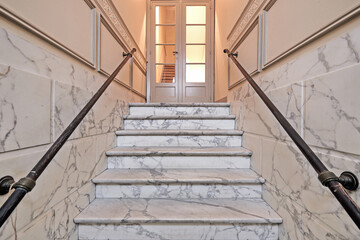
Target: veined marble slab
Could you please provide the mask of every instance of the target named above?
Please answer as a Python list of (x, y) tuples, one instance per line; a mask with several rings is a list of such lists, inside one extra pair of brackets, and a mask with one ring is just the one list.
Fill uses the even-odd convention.
[(235, 116), (230, 115), (220, 116), (214, 116), (210, 115), (198, 116), (194, 115), (190, 116), (186, 115), (172, 116), (137, 116), (124, 116), (124, 129), (128, 130), (133, 129), (235, 129)]
[(188, 168), (192, 169), (199, 168), (250, 168), (250, 156), (117, 156), (112, 156), (108, 158), (108, 168), (144, 168), (157, 169), (180, 168)]
[(81, 224), (130, 224), (153, 223), (221, 223), (234, 224), (238, 223), (257, 224), (277, 224), (283, 221), (262, 199), (243, 199), (239, 200), (221, 199), (187, 199), (189, 200), (164, 199), (95, 199), (87, 208), (74, 219), (75, 222)]
[(142, 169), (109, 169), (93, 179), (94, 184), (132, 184), (136, 183), (143, 184), (159, 184), (163, 183), (167, 184), (180, 183), (201, 183), (205, 184), (209, 183), (226, 184), (258, 184), (263, 183), (266, 181), (250, 169), (168, 169), (164, 170)]
[(117, 146), (126, 147), (139, 146), (153, 146), (172, 147), (176, 146), (197, 147), (237, 147), (241, 147), (241, 138), (242, 132), (232, 131), (205, 131), (207, 130), (199, 131), (195, 130), (191, 131), (180, 130), (170, 131), (154, 131), (139, 130), (135, 131), (122, 131), (116, 132), (117, 136)]
[(81, 224), (79, 227), (79, 240), (142, 240), (146, 239), (161, 240), (167, 239), (176, 240), (228, 240), (240, 240), (244, 239), (259, 240), (278, 240), (278, 225), (272, 224), (215, 224), (150, 224), (122, 225), (105, 224), (91, 225)]
[(51, 79), (47, 78), (0, 64), (0, 152), (4, 152), (49, 143), (51, 139)]
[(100, 199), (105, 198), (132, 198), (136, 199), (143, 198), (181, 199), (253, 199), (257, 199), (261, 198), (262, 189), (260, 184), (225, 184), (209, 183), (205, 184), (197, 183), (178, 183), (172, 184), (161, 183), (157, 184), (124, 184), (120, 185), (110, 184), (98, 184), (96, 187), (96, 198)]
[(107, 152), (108, 158), (108, 168), (148, 168), (153, 169), (184, 168), (188, 169), (203, 168), (250, 168), (250, 160), (251, 152), (241, 147), (228, 148), (222, 147), (196, 147), (192, 148), (182, 147), (134, 147), (119, 147)]
[(143, 169), (109, 169), (92, 180), (96, 185), (96, 194), (97, 198), (211, 198), (230, 198), (234, 199), (245, 198), (261, 198), (261, 183), (264, 183), (264, 179), (260, 178), (257, 174), (249, 169), (169, 169), (165, 170)]
[(215, 103), (209, 104), (152, 104), (154, 103), (148, 104), (149, 103), (143, 104), (135, 104), (133, 103), (129, 105), (130, 107), (130, 115), (134, 116), (135, 115), (158, 115), (167, 116), (178, 115), (176, 116), (183, 115), (226, 115), (230, 114), (230, 104), (213, 104)]

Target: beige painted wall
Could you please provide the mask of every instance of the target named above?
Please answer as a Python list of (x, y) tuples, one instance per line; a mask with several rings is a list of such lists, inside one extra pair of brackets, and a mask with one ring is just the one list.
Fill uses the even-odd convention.
[(227, 96), (228, 92), (228, 81), (227, 83), (228, 75), (228, 63), (227, 58), (223, 51), (226, 47), (227, 41), (227, 37), (231, 30), (234, 25), (238, 19), (241, 13), (244, 9), (248, 1), (246, 0), (216, 0), (215, 3), (215, 87), (215, 95), (214, 100), (216, 101), (223, 98)]
[(128, 28), (134, 39), (137, 43), (141, 51), (146, 55), (146, 0), (112, 0), (112, 1), (117, 9)]

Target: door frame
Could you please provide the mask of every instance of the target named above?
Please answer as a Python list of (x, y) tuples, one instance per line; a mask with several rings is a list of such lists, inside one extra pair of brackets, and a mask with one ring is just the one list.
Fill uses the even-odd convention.
[[(190, 3), (194, 4), (199, 3), (208, 3), (210, 7), (210, 39), (208, 44), (210, 48), (210, 53), (208, 67), (209, 65), (209, 74), (208, 72), (209, 80), (208, 78), (209, 88), (210, 102), (214, 102), (214, 96), (215, 66), (215, 6), (215, 0), (146, 0), (146, 47), (147, 69), (147, 73), (146, 77), (147, 85), (147, 102), (152, 102), (151, 89), (151, 77), (153, 74), (149, 62), (152, 56), (151, 48), (152, 50), (151, 41), (151, 2), (164, 3), (169, 3), (171, 2), (175, 4), (178, 3), (180, 4), (185, 3)], [(182, 77), (182, 72), (178, 74)], [(181, 83), (181, 93), (183, 88)]]

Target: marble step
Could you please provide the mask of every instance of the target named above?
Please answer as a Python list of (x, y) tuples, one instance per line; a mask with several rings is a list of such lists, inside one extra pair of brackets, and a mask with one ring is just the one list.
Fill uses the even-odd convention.
[(188, 169), (203, 168), (211, 169), (214, 168), (250, 168), (250, 158), (252, 153), (248, 150), (241, 147), (204, 147), (200, 148), (196, 147), (118, 147), (106, 152), (108, 159), (108, 168), (139, 168), (162, 169), (180, 169), (184, 168)]
[(124, 130), (116, 132), (117, 138), (117, 146), (129, 146), (127, 147), (136, 146), (153, 146), (172, 147), (176, 146), (199, 147), (240, 147), (242, 143), (242, 131), (232, 130)]
[(149, 115), (129, 115), (124, 117), (124, 130), (143, 129), (235, 129), (235, 123), (236, 115), (179, 115), (178, 116), (172, 115), (167, 116)]
[(181, 199), (95, 199), (87, 208), (74, 219), (75, 223), (79, 224), (79, 239), (185, 239), (189, 240), (196, 239), (205, 239), (204, 234), (208, 235), (210, 239), (278, 239), (278, 226), (282, 221), (278, 214), (261, 199), (243, 199), (239, 200), (223, 199), (191, 199), (185, 200)]
[(230, 103), (129, 103), (130, 111), (130, 115), (160, 115), (164, 116), (175, 115), (230, 115)]
[(145, 169), (109, 169), (92, 180), (96, 185), (96, 198), (164, 198), (187, 199), (206, 198), (210, 199), (225, 198), (239, 199), (244, 198), (261, 198), (262, 189), (261, 184), (266, 181), (250, 169), (167, 169), (163, 170)]

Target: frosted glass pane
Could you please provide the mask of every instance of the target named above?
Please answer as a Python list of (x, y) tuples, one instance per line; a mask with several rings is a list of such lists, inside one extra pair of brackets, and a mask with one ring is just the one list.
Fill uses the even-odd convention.
[(157, 45), (156, 48), (156, 63), (171, 63), (175, 64), (175, 56), (173, 53), (175, 50), (175, 46), (173, 45)]
[(156, 26), (156, 43), (159, 44), (175, 44), (175, 26)]
[(186, 48), (186, 63), (205, 63), (205, 45), (187, 45)]
[(156, 6), (156, 24), (175, 24), (175, 6)]
[(170, 64), (168, 65), (156, 65), (156, 83), (174, 83), (175, 81), (175, 65), (170, 65)]
[(191, 65), (187, 64), (186, 67), (186, 82), (191, 83), (204, 83), (205, 81), (205, 64), (201, 64)]
[(187, 6), (186, 9), (186, 24), (206, 24), (206, 6)]
[(186, 43), (188, 44), (193, 43), (197, 43), (204, 44), (206, 40), (206, 36), (205, 31), (206, 33), (206, 27), (204, 26), (186, 26)]

